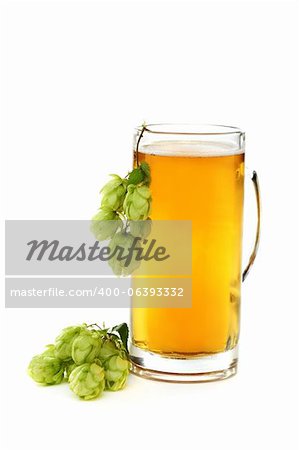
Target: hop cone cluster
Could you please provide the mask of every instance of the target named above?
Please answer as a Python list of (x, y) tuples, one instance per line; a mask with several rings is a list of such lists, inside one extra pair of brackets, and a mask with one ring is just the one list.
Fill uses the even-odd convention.
[[(151, 230), (151, 222), (149, 218), (152, 200), (150, 188), (149, 188), (151, 179), (149, 166), (146, 162), (142, 162), (138, 167), (133, 169), (124, 179), (117, 175), (111, 175), (112, 179), (102, 188), (100, 192), (102, 196), (101, 205), (98, 212), (92, 219), (91, 230), (98, 241), (110, 240), (109, 245), (112, 253), (117, 244), (128, 251), (135, 237), (144, 238), (148, 236)], [(119, 255), (116, 255), (108, 261), (112, 269), (115, 274), (125, 276), (131, 274), (140, 264), (133, 260), (131, 264), (125, 266)]]
[(63, 329), (53, 344), (47, 346), (45, 351), (39, 355), (34, 356), (28, 366), (28, 374), (38, 383), (44, 385), (52, 385), (61, 383), (64, 379), (69, 382), (70, 389), (81, 399), (88, 400), (99, 397), (104, 390), (116, 391), (121, 389), (125, 386), (129, 372), (129, 364), (127, 348), (128, 328), (126, 324), (121, 324), (110, 329), (102, 329), (96, 324), (89, 326), (85, 324), (78, 326), (71, 326)]

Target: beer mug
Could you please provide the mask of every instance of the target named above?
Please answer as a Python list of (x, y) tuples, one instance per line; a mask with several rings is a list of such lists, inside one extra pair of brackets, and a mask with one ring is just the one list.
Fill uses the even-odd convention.
[[(134, 154), (135, 166), (143, 161), (149, 163), (151, 174), (152, 210), (150, 216), (152, 220), (192, 220), (192, 306), (185, 308), (131, 308), (131, 339), (130, 352), (133, 372), (143, 377), (167, 381), (186, 382), (208, 381), (228, 378), (237, 372), (240, 313), (240, 297), (241, 283), (246, 277), (256, 255), (259, 239), (260, 217), (260, 205), (257, 172), (251, 174), (257, 201), (257, 230), (254, 248), (243, 274), (241, 266), (242, 247), (245, 141), (245, 133), (234, 127), (213, 125), (169, 124), (154, 124), (140, 127), (135, 135)], [(147, 282), (150, 288), (150, 278)]]

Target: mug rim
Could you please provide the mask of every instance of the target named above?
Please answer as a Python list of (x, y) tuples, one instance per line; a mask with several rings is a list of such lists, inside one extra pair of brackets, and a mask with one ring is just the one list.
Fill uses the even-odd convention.
[[(226, 125), (217, 124), (195, 123), (152, 123), (143, 125), (137, 127), (137, 129), (140, 133), (143, 129), (146, 132), (154, 134), (173, 135), (194, 135), (203, 136), (220, 135), (245, 134), (240, 128), (232, 126)], [(190, 127), (190, 131), (186, 130)]]

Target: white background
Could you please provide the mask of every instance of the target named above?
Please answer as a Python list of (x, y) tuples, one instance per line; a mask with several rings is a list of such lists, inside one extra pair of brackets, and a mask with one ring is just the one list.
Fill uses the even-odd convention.
[(103, 448), (202, 448), (209, 449), (296, 448), (296, 421), (298, 393), (297, 331), (298, 273), (298, 196), (298, 3), (285, 1), (277, 2), (142, 2), (40, 2), (3, 2), (1, 12), (2, 54), (2, 146), (6, 154), (6, 167), (3, 174), (3, 188), (7, 193), (5, 217), (11, 219), (89, 219), (98, 207), (100, 188), (109, 173), (125, 173), (130, 167), (133, 128), (144, 120), (156, 122), (211, 122), (239, 126), (247, 132), (247, 165), (259, 171), (263, 202), (262, 237), (258, 259), (243, 289), (240, 369), (237, 376), (224, 382), (196, 385), (170, 385), (131, 377), (127, 389), (118, 393), (107, 393), (98, 401), (84, 403), (76, 400), (66, 385), (50, 388), (37, 387), (26, 374), (27, 362), (66, 325), (79, 322), (105, 321), (108, 325), (128, 319), (128, 310), (6, 310), (1, 316), (3, 324), (2, 331), (6, 346), (1, 355), (5, 380), (7, 432), (3, 449), (25, 448), (38, 449), (98, 447)]

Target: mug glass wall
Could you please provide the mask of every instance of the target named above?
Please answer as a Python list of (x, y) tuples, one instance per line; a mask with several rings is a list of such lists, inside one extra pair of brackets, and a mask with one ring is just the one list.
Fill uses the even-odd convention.
[(152, 220), (192, 220), (192, 308), (131, 308), (131, 345), (130, 352), (134, 372), (141, 376), (171, 381), (202, 381), (225, 378), (236, 372), (240, 316), (240, 306), (243, 214), (245, 139), (244, 133), (238, 128), (214, 125), (189, 125), (159, 124), (139, 128), (135, 137), (134, 154), (134, 166), (144, 161), (149, 164), (151, 171), (152, 210), (150, 216)]

